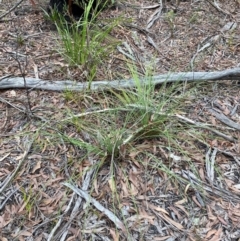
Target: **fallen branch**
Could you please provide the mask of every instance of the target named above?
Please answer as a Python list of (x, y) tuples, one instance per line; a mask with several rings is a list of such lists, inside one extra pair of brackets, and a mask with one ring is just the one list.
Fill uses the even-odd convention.
[[(23, 78), (19, 77), (11, 77), (7, 76), (0, 79), (0, 89), (26, 88), (47, 90), (58, 91), (68, 90), (79, 91), (88, 89), (95, 90), (102, 90), (112, 88), (119, 89), (128, 88), (132, 88), (136, 87), (136, 80), (132, 79), (126, 80), (100, 81), (96, 81), (92, 82), (90, 87), (88, 82), (81, 83), (68, 80), (56, 81), (51, 81), (32, 78), (25, 78), (25, 84)], [(240, 80), (240, 68), (227, 69), (229, 70), (210, 72), (185, 72), (164, 74), (151, 77), (151, 83), (154, 85), (171, 82), (175, 82), (186, 81), (190, 82), (195, 81), (203, 81), (210, 80), (214, 81), (223, 80)], [(149, 84), (150, 77), (146, 77), (139, 80), (142, 85)]]
[(102, 206), (98, 201), (93, 198), (85, 191), (69, 183), (65, 182), (63, 184), (71, 189), (81, 197), (85, 199), (87, 203), (90, 203), (96, 207), (94, 208), (96, 208), (108, 217), (116, 226), (116, 227), (120, 229), (126, 233), (126, 229), (124, 226), (124, 225), (120, 219), (118, 219), (116, 215), (109, 210)]

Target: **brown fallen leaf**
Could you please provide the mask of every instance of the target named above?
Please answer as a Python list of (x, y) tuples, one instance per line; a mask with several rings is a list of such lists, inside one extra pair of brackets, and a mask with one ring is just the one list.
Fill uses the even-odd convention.
[(115, 229), (109, 229), (111, 236), (112, 234), (113, 241), (119, 241), (119, 233), (117, 233)]
[(171, 224), (180, 230), (183, 230), (184, 228), (181, 224), (176, 222), (164, 214), (162, 215), (164, 216), (162, 216), (164, 220), (168, 222), (170, 224)]
[(219, 228), (214, 234), (214, 236), (208, 241), (221, 241), (221, 238), (222, 228)]
[(152, 204), (148, 203), (148, 207), (157, 211), (164, 213), (168, 215), (168, 212), (164, 209), (156, 206)]
[(38, 161), (34, 167), (32, 171), (32, 175), (34, 173), (41, 168), (41, 163), (43, 162), (39, 161)]

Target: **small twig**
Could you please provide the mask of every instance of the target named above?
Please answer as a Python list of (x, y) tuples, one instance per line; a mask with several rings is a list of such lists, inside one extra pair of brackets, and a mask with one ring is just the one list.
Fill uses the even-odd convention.
[[(43, 33), (39, 32), (41, 33), (36, 33), (24, 36), (23, 39), (23, 40), (27, 40), (29, 38), (41, 35)], [(19, 37), (15, 34), (9, 32), (9, 33), (7, 34), (11, 36), (15, 38)], [(11, 53), (15, 53), (13, 52), (8, 52)]]
[(5, 79), (9, 78), (13, 76), (14, 75), (10, 74), (5, 76), (4, 76), (0, 78), (0, 82), (1, 81)]
[(221, 150), (219, 150), (220, 152), (224, 154), (233, 158), (240, 167), (240, 156), (235, 156), (237, 155), (230, 152)]
[(6, 100), (1, 97), (0, 98), (0, 102), (7, 104), (11, 106), (21, 112), (25, 113), (26, 115), (26, 111), (22, 108), (18, 107), (18, 106), (13, 104), (10, 102)]
[(224, 14), (230, 15), (230, 13), (226, 12), (219, 7), (220, 6), (215, 5), (216, 4), (214, 0), (214, 4), (210, 1), (208, 0), (206, 0), (209, 4), (213, 6), (216, 10)]
[[(200, 187), (202, 191), (203, 190), (207, 192), (205, 193), (209, 196), (210, 196), (209, 192), (210, 193), (217, 195), (217, 196), (222, 198), (226, 200), (229, 200), (231, 197), (233, 201), (234, 200), (239, 202), (240, 198), (238, 195), (230, 194), (230, 192), (229, 191), (222, 188), (217, 187), (212, 185), (210, 185), (198, 179), (194, 174), (189, 171), (186, 173), (187, 172), (183, 170), (182, 173), (182, 177), (190, 181), (190, 179), (192, 180), (191, 184), (195, 186), (193, 187)], [(182, 181), (184, 181), (183, 179)]]
[[(197, 50), (195, 54), (193, 56), (190, 62), (190, 65), (193, 72), (193, 70), (194, 62), (199, 53), (200, 53), (214, 45), (219, 39), (220, 37), (220, 35), (215, 35), (211, 37), (207, 37), (205, 40), (203, 40), (201, 44), (198, 44)], [(202, 45), (202, 47), (199, 46)], [(202, 44), (205, 43), (204, 45)]]
[[(65, 151), (63, 155), (64, 155), (64, 167), (65, 173), (68, 179), (70, 179), (70, 176), (67, 165), (68, 163), (67, 155), (66, 152), (68, 151)], [(62, 145), (66, 148), (66, 147), (61, 135), (59, 135)]]
[(2, 124), (0, 128), (0, 130), (3, 130), (6, 125), (8, 121), (8, 115), (9, 117), (8, 112), (8, 106), (6, 106), (6, 112), (5, 117)]
[(188, 170), (189, 171), (182, 170), (182, 173), (185, 175), (187, 175), (193, 189), (194, 189), (196, 197), (196, 201), (198, 202), (200, 206), (204, 207), (205, 205), (205, 204), (200, 194), (199, 193), (198, 189), (197, 189), (195, 184), (194, 183), (192, 179), (196, 180), (197, 179), (195, 175)]
[(16, 8), (24, 1), (22, 0), (21, 0), (15, 4), (12, 8), (10, 8), (7, 12), (0, 16), (0, 20), (10, 13)]
[(232, 110), (230, 114), (230, 116), (236, 115), (235, 114), (238, 108), (239, 105), (240, 107), (240, 104), (238, 102)]
[(64, 220), (64, 215), (67, 214), (71, 207), (71, 205), (74, 199), (75, 195), (75, 192), (72, 196), (70, 201), (67, 207), (64, 212), (60, 217), (58, 221), (54, 227), (51, 231), (48, 237), (47, 241), (51, 241), (55, 233), (60, 226), (61, 225), (63, 218)]
[(32, 139), (29, 144), (23, 155), (22, 159), (19, 163), (17, 167), (13, 173), (12, 172), (11, 176), (8, 177), (7, 180), (1, 188), (0, 191), (0, 195), (10, 183), (16, 175), (22, 165), (26, 159), (29, 152), (31, 148), (33, 141)]
[[(82, 197), (78, 197), (78, 198), (74, 207), (71, 213), (70, 218), (70, 219), (67, 226), (68, 228), (66, 228), (67, 230), (62, 234), (61, 241), (64, 240), (62, 241), (66, 240), (63, 238), (68, 234), (68, 230), (72, 222), (72, 221), (76, 216), (78, 213), (78, 211), (82, 201)], [(86, 191), (88, 188), (90, 184), (91, 177), (95, 169), (93, 168), (91, 169), (87, 172), (85, 177), (84, 180), (82, 187), (83, 185), (83, 188), (82, 189)], [(91, 157), (90, 159), (92, 159)]]
[(43, 222), (37, 225), (36, 226), (34, 230), (33, 229), (32, 234), (34, 234), (37, 230), (45, 225), (50, 222), (54, 221), (56, 218), (52, 218), (50, 219), (46, 218)]
[(12, 196), (14, 194), (19, 190), (17, 189), (14, 190), (8, 195), (0, 206), (0, 209), (1, 211), (7, 202)]
[(211, 183), (212, 184), (213, 184), (214, 178), (214, 167), (215, 167), (214, 165), (217, 152), (218, 151), (217, 148), (214, 148), (213, 152), (211, 148), (209, 148), (208, 153), (207, 151), (205, 159), (206, 165), (206, 171), (209, 179)]
[[(24, 81), (24, 87), (26, 90), (27, 103), (26, 110), (27, 117), (30, 121), (32, 115), (33, 115), (31, 108), (30, 100), (29, 91), (27, 88), (26, 80), (25, 76), (25, 72), (22, 68), (21, 64), (18, 58), (18, 54), (16, 54), (16, 57), (14, 57), (18, 64), (20, 72), (21, 72), (22, 77)], [(27, 61), (27, 56), (26, 58), (26, 63)]]
[(82, 117), (89, 115), (100, 113), (102, 113), (114, 111), (130, 111), (130, 109), (126, 108), (107, 108), (105, 109), (97, 110), (86, 112), (80, 114), (74, 115), (70, 117), (66, 118), (62, 120), (63, 122), (66, 121), (70, 120), (77, 117), (79, 118)]
[[(168, 57), (164, 56), (164, 55), (157, 45), (154, 41), (150, 36), (147, 36), (147, 39), (148, 43), (154, 47), (162, 57), (168, 61), (170, 61), (170, 59)], [(163, 63), (167, 65), (171, 65), (169, 63), (164, 60), (162, 60)]]
[(223, 133), (219, 131), (208, 126), (201, 123), (196, 122), (186, 117), (184, 117), (178, 114), (174, 115), (179, 118), (179, 119), (184, 121), (190, 124), (196, 125), (197, 127), (205, 129), (210, 131), (226, 139), (227, 140), (231, 141), (233, 142), (237, 140), (233, 137), (228, 135), (226, 135)]
[(100, 211), (104, 214), (115, 224), (117, 228), (121, 229), (126, 235), (126, 229), (124, 226), (124, 225), (120, 219), (113, 213), (109, 210), (107, 209), (103, 206), (96, 200), (90, 196), (87, 192), (82, 190), (83, 189), (78, 188), (71, 184), (65, 182), (63, 184), (71, 189), (75, 192), (80, 196), (84, 198), (87, 202), (87, 203), (91, 203)]
[(154, 34), (146, 29), (142, 27), (140, 27), (136, 25), (132, 24), (124, 23), (124, 27), (125, 26), (129, 28), (133, 28), (140, 31), (142, 33), (146, 35), (152, 35), (153, 37)]
[(135, 57), (132, 55), (123, 50), (120, 46), (117, 46), (118, 51), (130, 59), (134, 61), (136, 61)]
[[(68, 221), (54, 237), (53, 236), (57, 229), (61, 224), (63, 219), (63, 217), (61, 217), (51, 232), (51, 233), (48, 238), (48, 241), (53, 240), (59, 240), (60, 236), (62, 236), (61, 239), (61, 240), (65, 240), (64, 238), (68, 233), (68, 229), (71, 224), (72, 220), (75, 218), (78, 213), (78, 211), (82, 201), (82, 198), (80, 197), (79, 196), (72, 211)], [(83, 183), (83, 190), (87, 190), (90, 184), (90, 179), (94, 170), (94, 168), (93, 168), (87, 172)], [(74, 195), (73, 195), (74, 197), (76, 196)], [(66, 212), (63, 213), (66, 214)]]
[[(28, 115), (29, 113), (30, 117), (34, 117), (40, 119), (41, 121), (48, 122), (46, 119), (40, 116), (35, 115), (31, 112), (30, 114), (26, 108), (25, 109), (13, 104), (6, 100), (0, 97), (0, 102), (7, 104), (11, 106), (21, 112), (27, 115)], [(14, 134), (9, 133), (7, 134), (1, 134), (0, 137), (14, 135)], [(23, 102), (21, 101), (20, 101), (21, 103)], [(0, 130), (2, 128), (1, 126)], [(24, 103), (23, 104), (24, 106)]]
[(209, 113), (210, 112), (220, 121), (228, 126), (237, 130), (240, 130), (240, 125), (237, 123), (233, 121), (226, 116), (222, 113), (218, 113), (218, 112), (212, 109), (209, 109)]
[(8, 152), (5, 156), (0, 159), (0, 163), (1, 162), (7, 157), (11, 154), (9, 153)]
[(147, 31), (150, 27), (151, 28), (155, 21), (156, 21), (160, 18), (162, 11), (162, 10), (164, 6), (162, 2), (162, 0), (159, 0), (159, 7), (151, 16), (149, 20), (148, 18), (147, 25)]

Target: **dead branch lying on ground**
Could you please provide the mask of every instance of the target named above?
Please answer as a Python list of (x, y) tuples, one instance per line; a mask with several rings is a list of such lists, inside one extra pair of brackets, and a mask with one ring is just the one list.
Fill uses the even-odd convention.
[[(68, 90), (79, 91), (87, 89), (96, 90), (101, 90), (113, 88), (117, 89), (132, 88), (136, 87), (137, 84), (135, 79), (124, 80), (102, 81), (95, 81), (90, 84), (86, 82), (81, 83), (68, 80), (53, 81), (37, 79), (29, 77), (24, 79), (20, 77), (13, 77), (5, 76), (0, 79), (0, 89), (26, 88), (33, 89), (39, 89), (46, 90), (59, 91)], [(199, 81), (206, 81), (213, 80), (211, 81), (226, 80), (240, 80), (240, 68), (227, 69), (229, 70), (210, 72), (185, 72), (173, 73), (158, 75), (150, 77), (150, 76), (138, 79), (142, 85), (150, 83), (154, 85), (163, 84), (161, 83), (188, 81), (186, 82)]]

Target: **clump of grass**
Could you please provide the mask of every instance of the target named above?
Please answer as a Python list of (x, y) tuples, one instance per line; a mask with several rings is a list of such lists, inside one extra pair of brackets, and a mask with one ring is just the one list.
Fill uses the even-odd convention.
[[(110, 190), (107, 194), (108, 207), (122, 219), (128, 228), (130, 214), (125, 214), (122, 206), (124, 194), (131, 200), (129, 207), (136, 217), (141, 213), (141, 207), (138, 198), (144, 185), (156, 185), (165, 194), (170, 196), (169, 190), (177, 195), (172, 197), (188, 200), (188, 191), (197, 190), (204, 198), (204, 193), (199, 184), (192, 183), (181, 175), (181, 170), (185, 170), (199, 178), (199, 173), (194, 161), (194, 156), (197, 152), (192, 140), (201, 138), (196, 129), (178, 121), (175, 115), (181, 112), (184, 101), (189, 92), (181, 91), (181, 84), (164, 84), (156, 89), (152, 82), (152, 72), (147, 72), (145, 78), (140, 78), (135, 68), (129, 67), (135, 83), (136, 89), (127, 89), (109, 90), (105, 92), (85, 92), (81, 94), (69, 91), (65, 92), (66, 101), (77, 108), (74, 115), (69, 111), (69, 117), (58, 122), (58, 137), (69, 149), (73, 148), (79, 156), (68, 156), (67, 162), (64, 168), (69, 170), (69, 182), (79, 182), (88, 171), (92, 171), (92, 179), (87, 192), (103, 201), (95, 191), (96, 186), (99, 190)], [(83, 218), (87, 220), (94, 210), (90, 205)], [(67, 128), (72, 131), (69, 135)], [(189, 152), (194, 149), (194, 154)], [(148, 195), (147, 190), (144, 195)]]
[(21, 35), (17, 35), (16, 41), (18, 46), (21, 47), (19, 46), (23, 46), (25, 41), (23, 36)]
[(170, 10), (169, 13), (168, 11), (165, 18), (170, 28), (171, 33), (171, 37), (173, 37), (175, 28), (175, 21), (176, 13), (175, 15), (174, 10)]
[(30, 187), (30, 191), (29, 189), (28, 191), (23, 188), (21, 188), (21, 189), (23, 196), (23, 200), (25, 208), (27, 211), (29, 215), (30, 215), (30, 214), (37, 204), (37, 200), (38, 196), (35, 192), (35, 194), (32, 192), (34, 192)]
[(109, 34), (113, 28), (119, 24), (119, 19), (114, 19), (110, 22), (104, 20), (105, 27), (101, 28), (96, 24), (96, 20), (101, 10), (105, 6), (99, 6), (93, 7), (93, 0), (90, 0), (88, 4), (84, 6), (84, 16), (77, 21), (67, 22), (64, 16), (60, 14), (55, 10), (52, 11), (51, 18), (54, 22), (57, 28), (61, 40), (59, 44), (60, 48), (59, 50), (60, 54), (64, 57), (71, 66), (78, 66), (84, 72), (87, 79), (90, 83), (95, 78), (96, 72), (98, 68), (114, 49), (119, 42), (115, 40), (109, 42)]
[[(172, 101), (172, 97), (175, 93), (176, 89), (174, 85), (170, 86), (163, 85), (160, 91), (156, 92), (151, 80), (151, 73), (147, 73), (144, 84), (140, 79), (135, 69), (130, 67), (136, 86), (136, 90), (110, 90), (110, 99), (107, 103), (107, 108), (102, 110), (99, 106), (95, 111), (94, 109), (88, 113), (76, 116), (71, 119), (71, 123), (76, 127), (78, 131), (82, 130), (89, 133), (94, 141), (93, 145), (79, 140), (70, 140), (75, 144), (99, 154), (101, 153), (101, 156), (116, 158), (121, 158), (122, 155), (121, 150), (125, 149), (125, 146), (133, 146), (135, 142), (138, 142), (142, 140), (162, 137), (169, 140), (173, 135), (174, 130), (168, 127), (172, 124), (171, 115), (178, 103)], [(78, 97), (75, 98), (74, 93), (66, 92), (66, 97), (68, 101), (79, 99)], [(109, 98), (106, 94), (104, 98), (108, 99)]]

